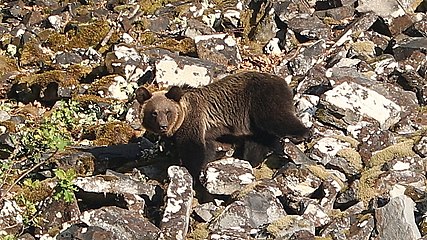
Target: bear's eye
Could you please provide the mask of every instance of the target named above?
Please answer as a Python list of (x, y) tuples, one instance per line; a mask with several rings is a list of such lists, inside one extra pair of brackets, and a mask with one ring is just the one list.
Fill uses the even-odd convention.
[(153, 117), (157, 117), (158, 113), (156, 111), (152, 111), (154, 112), (151, 112), (151, 114)]

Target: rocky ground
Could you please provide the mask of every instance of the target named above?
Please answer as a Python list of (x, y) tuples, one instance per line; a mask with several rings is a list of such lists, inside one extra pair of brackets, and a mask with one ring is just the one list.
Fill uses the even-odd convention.
[[(0, 1), (0, 239), (329, 239), (427, 239), (427, 199), (426, 190), (427, 148), (427, 2), (422, 0), (259, 0), (246, 1), (114, 0), (27, 0)], [(229, 156), (209, 164), (205, 172), (207, 189), (215, 198), (211, 201), (200, 201), (194, 195), (191, 178), (186, 169), (179, 167), (169, 148), (155, 137), (144, 133), (137, 115), (139, 106), (133, 98), (135, 88), (143, 85), (154, 91), (173, 85), (205, 85), (228, 74), (242, 70), (254, 70), (274, 73), (286, 79), (294, 90), (297, 113), (312, 132), (312, 139), (296, 146), (288, 141), (283, 141), (283, 153), (270, 153), (260, 166), (251, 166), (247, 161), (233, 158), (231, 146), (222, 146)]]

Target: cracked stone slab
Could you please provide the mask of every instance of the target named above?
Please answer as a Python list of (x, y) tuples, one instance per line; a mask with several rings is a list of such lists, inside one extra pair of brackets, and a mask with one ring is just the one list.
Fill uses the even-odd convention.
[(350, 125), (354, 125), (361, 121), (365, 117), (376, 120), (382, 129), (388, 129), (401, 120), (401, 114), (402, 108), (398, 105), (377, 92), (353, 82), (343, 82), (325, 93), (323, 97), (324, 102), (332, 109), (337, 109), (343, 116), (344, 121)]
[(168, 175), (170, 182), (167, 190), (166, 199), (166, 207), (160, 224), (161, 234), (159, 239), (173, 239), (184, 240), (188, 230), (190, 218), (193, 196), (193, 188), (192, 190), (193, 181), (192, 177), (186, 168), (177, 166), (170, 166), (168, 169)]
[(415, 210), (415, 204), (412, 199), (404, 195), (398, 197), (392, 198), (388, 204), (381, 208), (376, 209), (375, 216), (378, 234), (379, 239), (389, 240), (400, 239), (418, 239), (422, 237), (419, 231), (415, 222), (414, 212)]
[(209, 193), (214, 194), (229, 195), (247, 185), (253, 182), (255, 178), (251, 164), (247, 161), (234, 158), (226, 158), (208, 163), (203, 173), (205, 180), (205, 186)]
[[(369, 214), (363, 216), (351, 214), (350, 215), (334, 219), (321, 233), (321, 236), (326, 237), (331, 237), (332, 239), (343, 240), (369, 240), (374, 229), (375, 224), (374, 223), (374, 217)], [(347, 230), (352, 229), (349, 231)]]

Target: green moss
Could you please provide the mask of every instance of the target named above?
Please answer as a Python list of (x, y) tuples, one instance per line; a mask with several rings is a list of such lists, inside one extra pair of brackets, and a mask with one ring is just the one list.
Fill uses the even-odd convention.
[(305, 223), (307, 222), (302, 221), (302, 217), (300, 216), (291, 215), (287, 215), (276, 220), (269, 224), (267, 228), (267, 231), (273, 235), (273, 236), (278, 237), (280, 236), (282, 231), (287, 229), (296, 225), (301, 228), (304, 228), (310, 226)]
[(40, 47), (40, 42), (36, 39), (31, 39), (30, 41), (25, 44), (24, 45), (21, 51), (20, 62), (23, 65), (38, 65), (41, 61), (45, 64), (50, 64), (51, 62), (50, 58), (48, 54), (44, 53)]
[(45, 40), (45, 44), (49, 47), (54, 51), (68, 51), (74, 48), (81, 48), (96, 47), (107, 35), (110, 30), (110, 27), (108, 22), (104, 20), (97, 20), (87, 23), (75, 24), (73, 30), (69, 30), (65, 35), (58, 33), (54, 31), (45, 31), (42, 35)]
[(194, 228), (191, 232), (187, 234), (186, 239), (189, 240), (197, 240), (208, 239), (209, 234), (208, 225), (207, 223), (197, 223)]
[(337, 176), (326, 171), (325, 167), (320, 165), (311, 165), (307, 166), (307, 169), (316, 176), (323, 180), (332, 179), (337, 182), (340, 186), (342, 188), (346, 187), (345, 186), (345, 185)]
[(3, 55), (0, 55), (0, 76), (2, 76), (7, 73), (17, 70), (16, 61), (13, 59)]
[(346, 149), (342, 149), (337, 152), (337, 156), (341, 157), (345, 159), (354, 167), (358, 170), (361, 170), (363, 167), (363, 163), (360, 155), (355, 149), (351, 148), (344, 148)]
[(97, 20), (88, 24), (79, 24), (77, 30), (72, 33), (68, 33), (69, 40), (68, 47), (71, 48), (87, 48), (91, 46), (95, 46), (101, 42), (105, 38), (108, 33), (110, 29), (109, 23), (104, 20)]
[(139, 1), (139, 4), (141, 8), (141, 11), (146, 14), (153, 14), (159, 9), (167, 4), (179, 1), (180, 0), (145, 0), (143, 1)]
[(388, 147), (377, 152), (372, 156), (368, 163), (370, 167), (376, 166), (380, 166), (387, 162), (399, 157), (408, 157), (416, 155), (412, 149), (414, 144), (414, 140), (407, 140), (405, 141), (404, 141)]
[(84, 105), (90, 104), (93, 103), (106, 103), (110, 104), (115, 102), (117, 101), (111, 98), (104, 98), (99, 96), (88, 94), (84, 95), (80, 95), (74, 96), (73, 97), (74, 100), (79, 102)]
[(362, 172), (359, 183), (357, 194), (357, 198), (365, 203), (367, 203), (373, 198), (382, 194), (382, 193), (379, 189), (375, 187), (376, 181), (377, 181), (379, 176), (383, 173), (380, 166), (376, 166), (374, 167), (369, 169), (363, 172)]
[(53, 70), (45, 72), (38, 74), (25, 75), (21, 75), (16, 78), (19, 83), (26, 83), (30, 86), (36, 84), (41, 85), (39, 86), (46, 87), (50, 83), (54, 82), (57, 83), (61, 86), (66, 87), (75, 86), (79, 84), (79, 80), (88, 74), (92, 70), (88, 67), (86, 67), (77, 65), (73, 65), (66, 70)]
[(96, 138), (94, 142), (95, 145), (115, 145), (128, 143), (129, 140), (134, 136), (134, 132), (132, 128), (126, 123), (122, 122), (111, 122), (104, 125), (98, 126), (96, 126), (94, 131), (95, 133)]
[(270, 168), (264, 163), (259, 167), (254, 169), (254, 175), (256, 180), (267, 179), (272, 179), (273, 175), (274, 175), (274, 171)]
[(100, 79), (95, 80), (89, 87), (87, 92), (90, 94), (97, 95), (99, 91), (101, 91), (107, 89), (111, 84), (115, 82), (114, 78), (118, 76), (119, 75), (106, 75), (108, 76), (104, 76)]
[(10, 132), (15, 133), (16, 131), (16, 123), (13, 121), (2, 121), (1, 123), (0, 121), (0, 126), (2, 126), (6, 127), (7, 131)]
[(158, 46), (158, 47), (163, 48), (169, 50), (173, 52), (178, 52), (182, 55), (196, 55), (197, 49), (196, 51), (196, 46), (194, 40), (190, 38), (185, 38), (179, 41), (171, 38), (167, 38), (162, 42)]

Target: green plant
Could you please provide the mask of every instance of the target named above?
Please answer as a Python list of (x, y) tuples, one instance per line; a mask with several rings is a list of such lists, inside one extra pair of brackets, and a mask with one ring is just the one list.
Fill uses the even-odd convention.
[(38, 226), (39, 218), (37, 214), (38, 212), (37, 203), (40, 199), (36, 198), (37, 194), (42, 187), (41, 181), (37, 180), (34, 181), (28, 178), (23, 181), (22, 186), (22, 191), (14, 197), (16, 201), (22, 208), (22, 212), (21, 213), (24, 226)]
[(77, 191), (77, 188), (73, 185), (72, 181), (76, 178), (76, 173), (74, 169), (69, 169), (65, 171), (61, 169), (56, 169), (54, 172), (56, 179), (57, 177), (58, 183), (56, 187), (56, 190), (53, 196), (54, 199), (57, 200), (63, 199), (65, 202), (70, 203), (74, 201), (74, 191)]
[(0, 240), (15, 240), (18, 238), (16, 236), (12, 235), (8, 234), (10, 235), (0, 236)]

